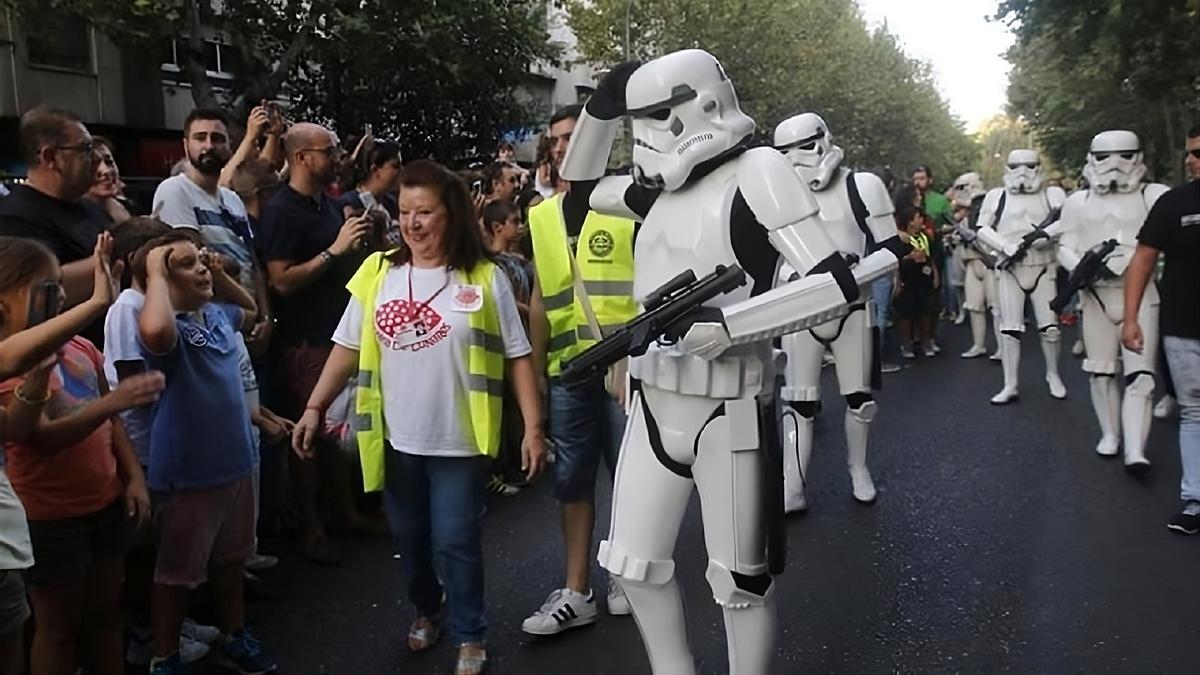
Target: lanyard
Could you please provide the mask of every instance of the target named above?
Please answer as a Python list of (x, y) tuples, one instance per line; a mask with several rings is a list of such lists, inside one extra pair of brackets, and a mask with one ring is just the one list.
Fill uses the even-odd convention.
[(410, 316), (416, 317), (420, 315), (421, 311), (428, 308), (429, 304), (443, 291), (446, 289), (450, 282), (450, 274), (447, 269), (445, 280), (440, 288), (424, 302), (417, 304), (414, 303), (412, 277), (413, 279), (413, 266), (409, 262), (408, 279), (408, 298), (410, 310)]

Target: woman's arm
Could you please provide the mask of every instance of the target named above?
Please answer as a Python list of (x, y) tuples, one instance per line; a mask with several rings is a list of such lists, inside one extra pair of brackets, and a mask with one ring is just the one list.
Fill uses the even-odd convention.
[(301, 457), (307, 459), (314, 457), (313, 442), (320, 428), (325, 410), (344, 388), (357, 369), (359, 354), (357, 350), (335, 344), (325, 364), (319, 379), (310, 396), (303, 414), (293, 430), (292, 440), (293, 450)]

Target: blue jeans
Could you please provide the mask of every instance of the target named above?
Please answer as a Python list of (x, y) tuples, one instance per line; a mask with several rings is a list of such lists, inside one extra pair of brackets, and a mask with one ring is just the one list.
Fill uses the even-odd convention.
[(432, 617), (439, 613), (444, 590), (448, 607), (447, 633), (454, 644), (482, 641), (487, 627), (484, 606), (484, 576), (479, 519), (484, 499), (484, 482), (489, 460), (485, 457), (430, 457), (403, 453), (387, 447), (385, 451), (385, 480), (384, 505), (399, 549), (402, 571), (408, 581), (408, 594), (419, 616)]
[(556, 448), (554, 496), (561, 502), (593, 501), (596, 475), (602, 455), (611, 475), (615, 472), (618, 455), (625, 425), (625, 415), (621, 406), (604, 388), (602, 378), (576, 388), (567, 388), (558, 378), (550, 382), (549, 425), (550, 439)]
[(1179, 439), (1182, 465), (1181, 498), (1186, 501), (1200, 501), (1200, 339), (1163, 336), (1163, 347), (1175, 388), (1180, 411)]
[(891, 315), (891, 307), (893, 288), (893, 276), (889, 274), (875, 280), (872, 285), (872, 289), (874, 312), (874, 325), (878, 327), (880, 332), (881, 343), (886, 343), (887, 325)]

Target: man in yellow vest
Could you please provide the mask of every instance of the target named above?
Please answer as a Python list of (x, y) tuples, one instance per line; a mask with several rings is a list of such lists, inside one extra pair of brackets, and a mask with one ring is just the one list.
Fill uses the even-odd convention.
[[(562, 364), (599, 340), (596, 330), (605, 335), (637, 314), (638, 306), (632, 295), (635, 222), (583, 210), (563, 212), (563, 193), (558, 193), (531, 209), (529, 219), (536, 274), (531, 303), (531, 334), (535, 369), (548, 377), (550, 438), (555, 448), (555, 495), (561, 504), (566, 561), (565, 585), (553, 591), (543, 605), (523, 623), (523, 631), (537, 635), (552, 635), (596, 621), (596, 602), (589, 585), (594, 517), (594, 487), (601, 456), (611, 473), (615, 472), (617, 456), (626, 421), (619, 393), (610, 395), (602, 379), (581, 388), (567, 389), (558, 379)], [(582, 106), (570, 105), (556, 112), (550, 122), (554, 166), (560, 167)], [(607, 605), (610, 614), (630, 614), (630, 606), (619, 586), (610, 582)]]

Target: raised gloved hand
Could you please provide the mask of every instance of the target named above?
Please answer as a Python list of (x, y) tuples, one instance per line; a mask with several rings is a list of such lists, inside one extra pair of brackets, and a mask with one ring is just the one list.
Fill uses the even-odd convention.
[(627, 111), (626, 100), (626, 87), (629, 79), (633, 73), (641, 65), (640, 61), (632, 60), (614, 66), (599, 83), (595, 92), (585, 105), (585, 109), (592, 117), (603, 120), (611, 120), (619, 118), (625, 115)]

